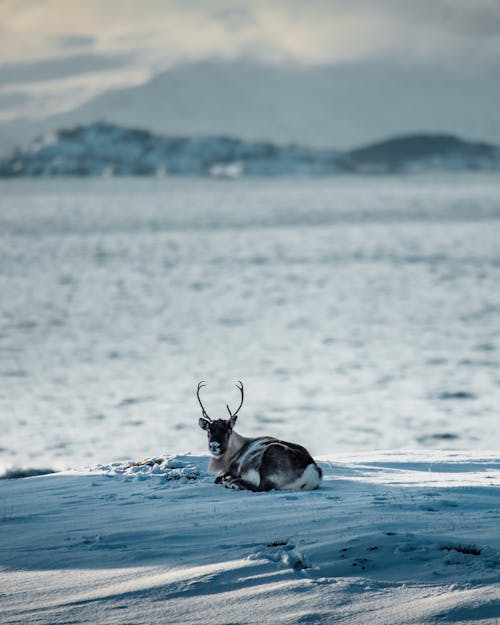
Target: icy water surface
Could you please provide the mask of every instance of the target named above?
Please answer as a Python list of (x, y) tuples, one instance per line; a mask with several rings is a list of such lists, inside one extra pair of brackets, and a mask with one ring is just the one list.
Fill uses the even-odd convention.
[(240, 413), (239, 430), (246, 435), (272, 434), (304, 443), (314, 455), (377, 448), (498, 448), (500, 431), (500, 178), (489, 174), (367, 178), (347, 177), (313, 180), (252, 180), (236, 181), (174, 180), (2, 181), (0, 187), (0, 466), (74, 466), (171, 452), (204, 451), (206, 435), (197, 427), (196, 381), (207, 379), (206, 406), (211, 417), (226, 416), (225, 402), (237, 405), (236, 379), (244, 381), (248, 399)]

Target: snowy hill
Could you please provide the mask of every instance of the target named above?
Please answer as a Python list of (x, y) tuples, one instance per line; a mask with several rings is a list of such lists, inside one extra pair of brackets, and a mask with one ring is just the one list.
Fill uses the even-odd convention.
[(500, 149), (484, 143), (473, 143), (446, 135), (419, 135), (397, 138), (344, 153), (334, 150), (248, 141), (226, 137), (162, 137), (148, 131), (99, 122), (66, 130), (35, 140), (27, 151), (17, 152), (0, 162), (0, 177), (79, 176), (209, 175), (219, 177), (291, 175), (298, 174), (329, 174), (340, 171), (357, 172), (378, 172), (436, 170), (500, 169)]
[(217, 485), (207, 473), (208, 456), (157, 457), (141, 463), (125, 462), (40, 477), (0, 481), (0, 575), (3, 625), (37, 622), (41, 625), (69, 623), (205, 624), (257, 623), (376, 625), (397, 625), (442, 623), (495, 625), (500, 615), (500, 536), (498, 532), (500, 493), (500, 460), (497, 453), (446, 452), (442, 451), (366, 453), (320, 460), (325, 476), (319, 490), (255, 493), (229, 490)]
[(0, 176), (89, 176), (112, 175), (197, 175), (236, 176), (242, 174), (267, 175), (299, 173), (326, 173), (337, 169), (337, 154), (332, 151), (308, 149), (294, 146), (278, 146), (268, 143), (253, 143), (225, 137), (207, 137), (193, 138), (183, 137), (167, 138), (156, 135), (144, 130), (130, 129), (106, 123), (96, 123), (88, 126), (59, 131), (54, 135), (35, 141), (28, 151), (15, 154), (10, 158), (0, 162)]

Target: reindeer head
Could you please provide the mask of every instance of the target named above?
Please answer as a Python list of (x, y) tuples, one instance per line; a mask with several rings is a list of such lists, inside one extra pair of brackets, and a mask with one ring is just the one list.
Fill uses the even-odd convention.
[(202, 410), (202, 416), (199, 420), (199, 425), (202, 429), (207, 430), (209, 450), (213, 457), (219, 458), (225, 454), (235, 424), (237, 419), (237, 414), (242, 406), (244, 399), (244, 391), (242, 382), (240, 380), (236, 386), (240, 391), (241, 395), (240, 404), (236, 411), (232, 412), (229, 405), (225, 405), (230, 415), (228, 420), (221, 419), (213, 420), (209, 417), (200, 399), (200, 389), (206, 385), (203, 381), (198, 384), (197, 393), (197, 397)]

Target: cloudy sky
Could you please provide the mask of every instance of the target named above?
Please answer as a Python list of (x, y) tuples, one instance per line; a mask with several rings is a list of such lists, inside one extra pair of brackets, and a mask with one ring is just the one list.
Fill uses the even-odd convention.
[(160, 71), (183, 61), (217, 58), (232, 59), (248, 56), (267, 63), (327, 64), (368, 60), (426, 66), (441, 65), (451, 72), (473, 73), (498, 66), (500, 57), (500, 0), (294, 0), (84, 0), (0, 0), (0, 121), (26, 117), (41, 117), (69, 109), (97, 93), (115, 87), (141, 83)]

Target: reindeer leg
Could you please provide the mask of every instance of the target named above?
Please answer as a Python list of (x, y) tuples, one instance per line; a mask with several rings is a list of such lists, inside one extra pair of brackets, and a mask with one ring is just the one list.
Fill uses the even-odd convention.
[(229, 479), (224, 479), (224, 486), (228, 488), (239, 490), (248, 490), (254, 492), (259, 492), (261, 489), (257, 487), (253, 484), (244, 480), (240, 477), (232, 478), (229, 475)]
[(229, 473), (222, 474), (222, 473), (218, 475), (217, 475), (214, 481), (214, 483), (219, 484), (229, 480), (233, 479), (232, 475)]

